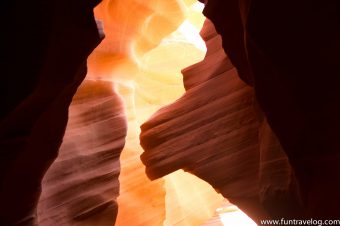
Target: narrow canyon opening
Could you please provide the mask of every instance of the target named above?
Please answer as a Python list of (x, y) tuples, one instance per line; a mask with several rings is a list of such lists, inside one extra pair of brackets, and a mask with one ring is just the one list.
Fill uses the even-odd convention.
[[(280, 224), (302, 224), (318, 218), (317, 223), (331, 219), (336, 223), (340, 210), (339, 176), (340, 122), (339, 62), (340, 6), (338, 1), (240, 1), (210, 0), (205, 2), (203, 13), (207, 19), (202, 16), (202, 5), (194, 0), (91, 0), (5, 1), (3, 27), (4, 82), (1, 82), (0, 135), (0, 225), (79, 226), (94, 226), (223, 225), (247, 225), (271, 223)], [(228, 203), (223, 197), (236, 205), (254, 221)]]
[(121, 171), (119, 178), (120, 184), (120, 194), (118, 198), (118, 214), (116, 222), (117, 226), (136, 225), (154, 226), (161, 225), (171, 226), (176, 225), (255, 225), (247, 216), (217, 193), (208, 183), (182, 170), (177, 171), (155, 181), (150, 181), (145, 174), (145, 168), (140, 160), (140, 156), (143, 151), (139, 142), (140, 126), (160, 108), (175, 101), (185, 92), (181, 70), (203, 60), (206, 53), (206, 45), (199, 33), (205, 20), (202, 12), (204, 5), (194, 0), (181, 0), (140, 2), (135, 0), (128, 1), (117, 1), (110, 5), (110, 1), (103, 1), (95, 10), (95, 15), (103, 24), (106, 37), (90, 56), (88, 61), (89, 69), (86, 79), (108, 81), (114, 84), (113, 89), (122, 97), (127, 117), (128, 129), (125, 146), (120, 157)]

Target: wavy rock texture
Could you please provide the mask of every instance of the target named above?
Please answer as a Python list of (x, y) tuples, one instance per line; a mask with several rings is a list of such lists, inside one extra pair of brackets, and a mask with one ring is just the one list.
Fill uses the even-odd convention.
[[(139, 125), (156, 109), (178, 98), (182, 91), (174, 72), (194, 59), (201, 59), (200, 42), (189, 31), (195, 28), (191, 23), (195, 15), (187, 10), (194, 5), (195, 0), (154, 0), (150, 1), (130, 0), (104, 0), (95, 10), (97, 17), (103, 21), (106, 38), (89, 58), (89, 79), (80, 88), (68, 112), (71, 100), (86, 73), (86, 58), (101, 40), (91, 11), (98, 1), (38, 1), (6, 3), (6, 18), (17, 18), (3, 21), (4, 53), (6, 59), (2, 62), (5, 76), (1, 84), (0, 135), (0, 225), (37, 225), (36, 209), (42, 188), (38, 214), (40, 225), (112, 225), (117, 215), (119, 158), (127, 131), (121, 103), (115, 91), (122, 95), (130, 112), (128, 116), (129, 131), (127, 137), (129, 144), (122, 154), (121, 195), (118, 199), (120, 207), (116, 225), (198, 225), (211, 216), (222, 199), (206, 184), (192, 176), (179, 171), (152, 183), (146, 178), (139, 156), (142, 152), (138, 142)], [(142, 156), (148, 176), (154, 180), (178, 169), (183, 169), (210, 183), (218, 191), (258, 221), (263, 218), (334, 217), (340, 212), (338, 187), (339, 177), (339, 94), (339, 3), (335, 0), (318, 3), (306, 0), (297, 3), (265, 1), (238, 1), (208, 0), (204, 12), (213, 22), (223, 41), (216, 33), (211, 23), (207, 22), (202, 34), (207, 44), (208, 51), (204, 61), (183, 70), (186, 93), (175, 102), (161, 109), (142, 127), (141, 141), (146, 151)], [(57, 156), (61, 144), (59, 157), (47, 174), (41, 186), (43, 176)], [(288, 156), (297, 177), (300, 188), (296, 185), (295, 176), (284, 151)], [(65, 134), (69, 114), (70, 120)]]
[[(20, 16), (10, 31), (19, 27), (23, 29), (23, 36), (15, 36), (17, 52), (12, 53), (13, 48), (9, 49), (9, 60), (22, 56), (21, 68), (16, 61), (8, 63), (8, 82), (1, 91), (5, 90), (4, 101), (1, 110), (1, 116), (5, 115), (16, 107), (19, 108), (8, 118), (2, 118), (1, 155), (1, 191), (1, 225), (16, 224), (32, 225), (37, 223), (35, 210), (40, 194), (40, 183), (46, 171), (58, 155), (58, 149), (61, 144), (69, 114), (70, 119), (58, 159), (48, 172), (43, 182), (42, 194), (39, 204), (39, 225), (113, 225), (117, 211), (115, 202), (118, 192), (118, 156), (122, 147), (125, 127), (118, 128), (122, 122), (120, 104), (110, 85), (113, 80), (128, 104), (133, 103), (130, 111), (135, 113), (134, 118), (129, 118), (130, 131), (129, 144), (122, 155), (121, 194), (119, 201), (120, 209), (116, 225), (168, 225), (186, 225), (199, 224), (209, 218), (221, 201), (221, 197), (214, 192), (210, 186), (189, 175), (180, 172), (165, 179), (152, 182), (146, 177), (139, 156), (142, 151), (139, 145), (138, 130), (141, 121), (166, 102), (175, 99), (183, 90), (180, 75), (173, 75), (181, 68), (201, 58), (203, 52), (190, 44), (186, 36), (176, 34), (175, 41), (170, 39), (158, 49), (161, 39), (173, 32), (183, 21), (186, 15), (191, 20), (201, 14), (184, 12), (194, 1), (165, 1), (123, 1), (103, 1), (96, 9), (96, 16), (103, 21), (106, 38), (90, 57), (88, 78), (102, 78), (110, 82), (87, 81), (79, 90), (68, 113), (73, 95), (86, 74), (85, 59), (100, 40), (92, 12), (95, 2), (74, 1), (46, 4), (40, 1), (18, 4)], [(127, 85), (133, 84), (132, 79), (138, 84), (137, 93), (126, 95), (122, 89)], [(16, 106), (22, 101), (22, 106)]]
[(109, 82), (86, 80), (80, 87), (75, 96), (69, 109), (69, 120), (58, 157), (49, 170), (44, 178), (42, 186), (43, 187), (42, 194), (40, 199), (38, 213), (39, 225), (92, 225), (113, 226), (117, 215), (117, 206), (116, 199), (119, 194), (119, 185), (118, 178), (120, 170), (120, 164), (119, 160), (120, 154), (124, 146), (127, 127), (123, 106), (120, 98), (113, 89), (113, 84)]
[(104, 22), (105, 38), (89, 58), (88, 64), (89, 68), (88, 77), (94, 78), (98, 78), (126, 80), (135, 78), (138, 71), (138, 60), (146, 53), (159, 45), (163, 38), (175, 31), (185, 18), (183, 2), (178, 0), (171, 0), (167, 1), (159, 0), (146, 1), (132, 0), (104, 0), (96, 7), (95, 12), (96, 18)]
[[(58, 158), (47, 173), (43, 183), (43, 190), (39, 205), (39, 225), (113, 225), (117, 216), (117, 206), (116, 199), (119, 193), (119, 186), (118, 177), (120, 170), (119, 157), (123, 147), (127, 128), (124, 122), (122, 106), (117, 95), (113, 90), (113, 81), (133, 78), (137, 68), (130, 49), (135, 49), (134, 54), (142, 54), (158, 45), (162, 38), (174, 30), (185, 17), (178, 1), (157, 1), (143, 2), (131, 0), (132, 1), (103, 1), (96, 9), (96, 17), (102, 20), (106, 37), (103, 42), (91, 55), (89, 61), (89, 72), (86, 78), (103, 78), (109, 82), (93, 81), (87, 81), (82, 85), (72, 103), (69, 115), (70, 119), (60, 151)], [(126, 149), (123, 158), (122, 190), (123, 194), (120, 198), (120, 213), (116, 225), (161, 225), (165, 218), (165, 201), (163, 181), (151, 183), (146, 177), (136, 151)], [(133, 156), (129, 162), (124, 156)], [(155, 191), (150, 194), (149, 190)], [(144, 190), (141, 185), (145, 186)]]
[[(193, 10), (195, 1), (163, 0), (146, 1), (132, 0), (117, 0), (115, 1), (103, 1), (95, 10), (96, 17), (103, 21), (106, 37), (101, 44), (89, 58), (89, 69), (88, 78), (100, 78), (110, 81), (114, 81), (118, 92), (124, 100), (127, 109), (128, 129), (126, 144), (121, 156), (121, 174), (119, 178), (121, 187), (120, 195), (117, 200), (119, 207), (116, 225), (154, 226), (165, 225), (199, 225), (211, 217), (222, 201), (222, 197), (215, 192), (208, 184), (186, 173), (178, 172), (167, 177), (152, 182), (145, 176), (145, 168), (140, 159), (142, 149), (139, 144), (140, 125), (157, 109), (176, 99), (184, 92), (180, 70), (204, 58), (204, 43), (198, 35), (199, 29), (203, 23), (201, 11)], [(194, 38), (197, 43), (193, 44), (190, 38)], [(198, 46), (203, 44), (203, 49), (199, 49)]]
[(68, 118), (68, 107), (77, 88), (84, 79), (86, 72), (86, 58), (101, 41), (93, 15), (93, 8), (99, 2), (95, 1), (36, 1), (19, 1), (8, 5), (6, 14), (10, 13), (7, 18), (16, 18), (6, 22), (6, 28), (10, 27), (5, 36), (9, 38), (4, 46), (4, 52), (8, 56), (3, 66), (6, 76), (1, 84), (1, 90), (6, 92), (0, 96), (4, 99), (1, 109), (0, 150), (1, 181), (0, 190), (0, 225), (36, 225), (36, 208), (41, 190), (41, 181), (46, 171), (57, 156), (65, 130)]
[(208, 0), (203, 13), (212, 21), (223, 40), (223, 47), (240, 73), (241, 78), (249, 84), (253, 84), (258, 102), (266, 116), (270, 125), (285, 151), (294, 170), (300, 189), (300, 193), (303, 204), (299, 217), (316, 217), (326, 219), (337, 217), (340, 210), (340, 193), (336, 191), (340, 181), (340, 171), (337, 166), (339, 162), (340, 138), (339, 128), (340, 126), (339, 113), (340, 94), (338, 85), (340, 81), (339, 59), (340, 45), (340, 5), (338, 1), (332, 0), (324, 2), (310, 1), (306, 0), (297, 2), (290, 1), (275, 3), (269, 0), (259, 1), (243, 0), (239, 1)]
[[(206, 42), (208, 50), (204, 61), (183, 70), (184, 82), (186, 93), (174, 103), (166, 106), (158, 111), (145, 123), (141, 127), (142, 131), (140, 136), (141, 144), (145, 151), (141, 157), (143, 162), (146, 166), (146, 173), (152, 180), (161, 177), (179, 169), (183, 169), (199, 177), (208, 182), (218, 191), (244, 211), (256, 221), (271, 217), (276, 208), (281, 208), (278, 197), (291, 197), (284, 208), (285, 214), (290, 213), (291, 209), (297, 202), (294, 192), (294, 178), (288, 161), (275, 136), (271, 131), (261, 113), (256, 107), (253, 89), (240, 80), (235, 69), (223, 50), (220, 37), (216, 32), (211, 22), (207, 20), (202, 31), (202, 37)], [(277, 180), (273, 180), (276, 176)]]

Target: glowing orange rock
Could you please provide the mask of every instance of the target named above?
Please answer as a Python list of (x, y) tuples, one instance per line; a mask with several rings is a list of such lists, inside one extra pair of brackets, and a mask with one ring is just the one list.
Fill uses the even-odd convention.
[[(217, 35), (211, 22), (207, 21), (201, 33), (206, 42), (208, 51), (203, 61), (183, 70), (184, 82), (186, 93), (175, 102), (160, 109), (145, 123), (141, 127), (141, 143), (145, 151), (142, 155), (143, 162), (146, 166), (147, 175), (152, 179), (158, 178), (180, 169), (186, 170), (208, 182), (218, 191), (257, 221), (266, 218), (270, 218), (271, 207), (273, 207), (273, 193), (278, 192), (284, 197), (289, 197), (293, 182), (292, 173), (286, 157), (282, 151), (277, 139), (272, 133), (261, 113), (256, 111), (256, 106), (253, 89), (241, 81), (235, 69), (222, 49), (220, 36)], [(267, 179), (279, 175), (280, 180), (273, 180)], [(294, 206), (294, 201), (290, 200), (287, 205)]]
[[(116, 225), (144, 225), (148, 226), (169, 225), (198, 225), (213, 215), (216, 208), (220, 205), (222, 198), (206, 183), (188, 174), (179, 172), (166, 178), (152, 182), (145, 176), (145, 169), (140, 160), (142, 149), (139, 144), (139, 127), (155, 110), (179, 97), (184, 91), (180, 70), (202, 59), (204, 55), (205, 46), (198, 33), (204, 19), (201, 13), (202, 5), (198, 5), (196, 1), (166, 1), (162, 0), (145, 2), (135, 0), (123, 1), (103, 1), (95, 10), (97, 18), (103, 21), (106, 37), (101, 44), (89, 58), (89, 69), (88, 78), (100, 78), (115, 81), (117, 90), (122, 96), (125, 102), (129, 128), (126, 145), (121, 157), (121, 193), (118, 199), (119, 209)], [(181, 189), (182, 184), (186, 184), (187, 189)]]

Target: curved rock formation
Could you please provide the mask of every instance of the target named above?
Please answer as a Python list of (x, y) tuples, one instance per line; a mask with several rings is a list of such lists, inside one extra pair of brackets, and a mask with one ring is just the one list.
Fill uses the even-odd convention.
[[(0, 225), (34, 225), (36, 221), (36, 207), (41, 189), (41, 181), (46, 171), (55, 159), (62, 141), (68, 117), (68, 107), (77, 88), (84, 78), (86, 73), (86, 59), (91, 52), (99, 43), (101, 39), (93, 15), (93, 7), (99, 2), (95, 1), (38, 1), (19, 1), (8, 5), (9, 18), (5, 27), (10, 27), (4, 36), (11, 36), (7, 43), (4, 51), (8, 56), (4, 66), (6, 77), (1, 89), (6, 92), (1, 97), (5, 99), (1, 108), (0, 150), (1, 172), (0, 201)], [(21, 34), (17, 34), (20, 27)]]
[[(36, 224), (35, 209), (40, 195), (41, 179), (58, 154), (57, 160), (47, 172), (42, 185), (42, 194), (39, 201), (38, 216), (39, 225), (94, 225), (92, 224), (110, 225), (114, 222), (117, 211), (115, 200), (118, 194), (119, 154), (123, 145), (126, 127), (115, 127), (122, 123), (121, 106), (109, 82), (87, 80), (79, 89), (68, 112), (71, 100), (86, 72), (85, 60), (100, 39), (93, 19), (92, 8), (96, 3), (89, 2), (91, 7), (87, 8), (86, 3), (74, 1), (70, 2), (70, 9), (62, 2), (46, 4), (39, 1), (27, 4), (18, 5), (20, 17), (29, 19), (16, 21), (17, 26), (28, 32), (22, 37), (27, 38), (27, 42), (17, 41), (18, 51), (22, 50), (26, 60), (21, 67), (13, 67), (13, 61), (9, 65), (15, 69), (6, 85), (14, 88), (14, 79), (20, 81), (17, 92), (8, 89), (1, 114), (6, 115), (24, 98), (24, 107), (11, 114), (12, 120), (4, 119), (1, 129), (13, 140), (2, 139), (2, 172), (7, 177), (0, 180), (5, 185), (0, 198), (7, 196), (1, 208), (1, 224)], [(164, 37), (177, 28), (184, 19), (183, 2), (176, 0), (143, 2), (133, 0), (129, 1), (103, 1), (95, 10), (98, 17), (104, 21), (104, 27), (107, 37), (90, 57), (88, 78), (100, 77), (106, 80), (129, 80), (136, 71), (137, 65), (146, 52), (158, 45)], [(151, 183), (145, 176), (139, 159), (140, 149), (127, 147), (125, 151), (122, 181), (124, 194), (120, 198), (122, 208), (116, 224), (148, 225), (173, 224), (201, 222), (210, 217), (221, 199), (207, 184), (197, 182), (191, 177), (178, 174), (171, 178)], [(177, 194), (178, 179), (174, 184), (174, 177), (180, 177), (181, 183), (196, 182), (194, 186), (188, 186), (186, 192)], [(34, 146), (18, 160), (16, 154), (26, 147), (26, 131), (28, 143), (34, 138)], [(205, 204), (205, 208), (195, 207), (192, 212), (184, 212), (195, 201)], [(35, 122), (33, 118), (42, 112), (46, 114), (35, 125), (25, 125)], [(78, 78), (74, 79), (73, 73), (78, 63), (82, 59)], [(138, 8), (139, 15), (129, 13), (131, 8)], [(68, 114), (71, 117), (63, 140)], [(190, 54), (200, 59), (201, 54), (196, 54), (197, 50)], [(172, 90), (174, 84), (170, 82), (166, 89)], [(117, 74), (125, 74), (128, 78), (116, 77)], [(187, 193), (195, 194), (189, 198), (183, 198)], [(57, 105), (47, 111), (48, 104)], [(30, 126), (38, 126), (31, 134)], [(26, 180), (19, 179), (18, 174), (23, 175)], [(170, 45), (180, 49), (182, 45)], [(16, 192), (22, 195), (12, 198)], [(138, 182), (144, 185), (137, 188)], [(128, 221), (126, 216), (135, 219)], [(15, 138), (23, 134), (24, 138)], [(8, 166), (17, 168), (8, 170)], [(25, 98), (32, 92), (33, 96)], [(22, 191), (26, 182), (26, 190)], [(143, 211), (135, 211), (143, 207)], [(148, 86), (148, 81), (142, 84)], [(40, 82), (38, 89), (35, 85)], [(63, 88), (70, 83), (70, 87)], [(154, 71), (147, 72), (153, 75)], [(134, 138), (132, 146), (136, 143)], [(28, 40), (32, 45), (27, 45)], [(133, 69), (125, 71), (121, 69)], [(165, 195), (166, 189), (169, 194)], [(41, 76), (39, 70), (43, 72)]]
[[(142, 126), (141, 142), (146, 151), (142, 156), (149, 178), (156, 179), (179, 169), (183, 169), (210, 183), (218, 191), (246, 212), (257, 222), (265, 218), (303, 218), (307, 217), (331, 219), (338, 216), (340, 209), (339, 177), (340, 123), (339, 61), (340, 45), (340, 5), (338, 0), (315, 1), (311, 0), (291, 1), (207, 0), (204, 13), (215, 25), (217, 33), (208, 21), (202, 33), (208, 48), (207, 56), (202, 62), (183, 70), (186, 93), (174, 103), (164, 107)], [(118, 194), (119, 156), (124, 144), (126, 126), (121, 103), (110, 82), (88, 80), (80, 88), (69, 111), (71, 101), (87, 71), (87, 57), (102, 39), (92, 15), (98, 0), (22, 1), (5, 1), (2, 5), (5, 17), (2, 21), (3, 54), (5, 59), (2, 63), (3, 76), (0, 89), (0, 225), (36, 225), (38, 200), (41, 194), (38, 213), (40, 225), (112, 225), (117, 215), (116, 199)], [(139, 68), (144, 63), (160, 55), (147, 54), (183, 22), (185, 4), (192, 4), (195, 0), (154, 0), (150, 1), (130, 0), (105, 0), (95, 9), (97, 17), (104, 21), (107, 37), (90, 57), (88, 77), (130, 84), (145, 80), (144, 89), (159, 84), (153, 80), (158, 74), (150, 68), (157, 67), (158, 62)], [(195, 193), (184, 201), (170, 200), (184, 197), (176, 194), (176, 186), (167, 184), (174, 177), (149, 183), (137, 158), (141, 152), (136, 142), (125, 149), (122, 185), (124, 193), (121, 197), (122, 210), (118, 216), (117, 225), (148, 225), (197, 223), (210, 214), (221, 198), (201, 184), (195, 186), (199, 192), (193, 192), (194, 187), (187, 186), (184, 194)], [(159, 96), (166, 96), (167, 90), (173, 91), (174, 83), (164, 89), (159, 86), (160, 94), (139, 91), (146, 98), (135, 99), (141, 102), (157, 102), (145, 106), (156, 108), (163, 103)], [(191, 203), (198, 196), (205, 196), (189, 214), (183, 213), (178, 203)], [(211, 201), (204, 213), (197, 210), (207, 200)], [(48, 169), (56, 158), (61, 145), (60, 154), (52, 169)], [(189, 179), (175, 185), (184, 187)], [(149, 110), (141, 109), (144, 118)], [(194, 216), (194, 220), (186, 221), (187, 216)], [(69, 112), (70, 122), (65, 133)], [(136, 79), (141, 74), (151, 76)], [(199, 57), (193, 50), (189, 55)], [(174, 67), (170, 59), (167, 67)], [(126, 220), (128, 216), (133, 216), (134, 220)], [(47, 170), (47, 174), (41, 187), (42, 180)], [(171, 98), (179, 93), (171, 92)]]
[[(142, 131), (140, 136), (141, 144), (145, 151), (140, 158), (146, 166), (146, 173), (152, 180), (161, 177), (179, 169), (183, 169), (199, 177), (208, 182), (219, 192), (243, 210), (256, 221), (273, 217), (277, 214), (285, 216), (292, 216), (298, 205), (298, 199), (295, 195), (296, 189), (294, 179), (289, 163), (276, 138), (269, 128), (263, 115), (256, 106), (253, 89), (240, 80), (236, 71), (229, 59), (225, 54), (222, 47), (221, 38), (216, 32), (212, 23), (207, 20), (202, 32), (202, 37), (206, 40), (208, 50), (205, 59), (199, 63), (183, 70), (184, 82), (186, 89), (186, 93), (174, 103), (166, 106), (157, 112), (145, 123), (141, 127)], [(277, 176), (277, 180), (272, 179)]]
[(62, 144), (60, 148), (58, 157), (46, 174), (43, 181), (42, 188), (42, 194), (39, 203), (38, 215), (39, 225), (43, 226), (56, 225), (90, 225), (110, 226), (114, 225), (117, 214), (117, 206), (116, 199), (119, 194), (119, 185), (118, 178), (120, 170), (120, 164), (119, 157), (124, 146), (127, 127), (123, 106), (119, 96), (113, 90), (113, 84), (110, 82), (86, 80), (79, 88), (75, 96), (69, 109), (69, 119), (68, 123)]
[(175, 30), (183, 21), (185, 17), (184, 14), (182, 1), (176, 0), (170, 0), (166, 1), (162, 0), (143, 1), (135, 0), (103, 0), (95, 9), (96, 18), (104, 22), (105, 38), (89, 58), (89, 69), (88, 78), (100, 78), (120, 80), (126, 80), (134, 78), (138, 71), (138, 60), (147, 52), (159, 45), (163, 38)]
[[(340, 45), (340, 3), (335, 0), (330, 0), (323, 2), (306, 0), (297, 2), (293, 1), (275, 2), (269, 0), (263, 1), (256, 1), (246, 0), (238, 1), (208, 0), (203, 13), (212, 20), (217, 30), (222, 36), (224, 48), (241, 74), (248, 74), (241, 77), (250, 84), (254, 84), (257, 100), (265, 114), (271, 127), (277, 136), (288, 157), (297, 177), (304, 206), (300, 217), (315, 217), (327, 219), (336, 217), (340, 211), (340, 194), (335, 189), (339, 186), (340, 172), (338, 167), (340, 144), (339, 130), (340, 126), (339, 113), (340, 94), (338, 86), (340, 79), (339, 61)], [(245, 61), (243, 56), (248, 56)]]
[[(114, 81), (117, 87), (117, 91), (124, 99), (127, 111), (128, 133), (126, 140), (126, 145), (121, 156), (121, 173), (120, 178), (121, 193), (118, 199), (119, 208), (116, 225), (152, 226), (167, 225), (198, 225), (210, 218), (222, 201), (222, 197), (215, 192), (208, 184), (184, 172), (179, 172), (166, 178), (151, 182), (146, 176), (144, 167), (139, 157), (142, 152), (138, 139), (140, 124), (146, 120), (155, 110), (179, 97), (184, 91), (182, 82), (181, 69), (203, 58), (204, 54), (203, 50), (197, 48), (188, 38), (198, 38), (199, 44), (203, 43), (199, 38), (198, 31), (203, 22), (203, 18), (197, 22), (194, 17), (202, 16), (198, 9), (193, 12), (193, 1), (172, 0), (170, 1), (164, 0), (142, 1), (136, 0), (105, 0), (95, 10), (95, 16), (103, 21), (106, 37), (89, 58), (89, 71), (87, 78), (101, 78), (107, 80)], [(188, 184), (185, 189), (181, 189), (182, 184)]]

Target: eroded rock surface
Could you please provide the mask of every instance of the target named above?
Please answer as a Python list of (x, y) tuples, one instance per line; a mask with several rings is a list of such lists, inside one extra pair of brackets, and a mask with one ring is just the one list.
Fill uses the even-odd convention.
[[(241, 78), (250, 84), (254, 85), (257, 100), (268, 120), (269, 125), (277, 136), (288, 157), (297, 177), (304, 206), (300, 217), (317, 217), (327, 219), (336, 217), (340, 211), (340, 194), (335, 188), (339, 186), (340, 178), (339, 162), (340, 138), (339, 128), (340, 100), (339, 84), (340, 80), (339, 60), (340, 56), (340, 5), (338, 1), (332, 0), (322, 2), (316, 1), (282, 2), (241, 0), (243, 1), (208, 0), (203, 13), (211, 19), (223, 40), (223, 47), (240, 73)], [(243, 56), (248, 56), (246, 61)]]
[(125, 117), (123, 106), (119, 96), (115, 93), (111, 82), (97, 81), (86, 80), (79, 88), (73, 100), (69, 110), (69, 119), (62, 145), (61, 146), (58, 157), (49, 170), (44, 178), (42, 186), (42, 193), (39, 204), (38, 220), (40, 226), (65, 225), (89, 225), (113, 226), (117, 215), (117, 206), (116, 199), (119, 194), (119, 185), (118, 178), (120, 170), (120, 164), (119, 157), (124, 146), (127, 127)]
[(68, 118), (68, 108), (73, 96), (86, 74), (86, 60), (88, 56), (101, 40), (93, 15), (93, 8), (99, 1), (38, 1), (19, 1), (8, 5), (6, 26), (11, 28), (3, 34), (9, 38), (4, 46), (4, 53), (7, 57), (3, 67), (6, 75), (0, 89), (5, 92), (0, 96), (4, 99), (1, 110), (0, 149), (0, 164), (1, 168), (0, 181), (0, 225), (36, 225), (36, 208), (41, 190), (41, 181), (46, 171), (56, 158), (61, 144)]
[(291, 215), (291, 207), (298, 203), (295, 193), (294, 177), (287, 159), (275, 136), (267, 124), (265, 118), (257, 107), (254, 95), (254, 90), (241, 80), (222, 47), (221, 38), (216, 32), (211, 22), (207, 20), (202, 31), (202, 36), (206, 42), (208, 50), (204, 61), (183, 70), (184, 82), (187, 91), (182, 97), (172, 104), (165, 106), (153, 115), (146, 123), (141, 126), (141, 144), (145, 151), (140, 157), (146, 166), (146, 173), (152, 180), (161, 177), (179, 169), (183, 169), (199, 177), (208, 182), (218, 191), (244, 211), (256, 221), (273, 216), (275, 211), (280, 205), (278, 197), (290, 198), (280, 214)]
[[(204, 19), (194, 0), (185, 1), (181, 0), (154, 0), (150, 1), (130, 0), (104, 0), (95, 10), (96, 17), (104, 22), (105, 38), (89, 58), (89, 69), (88, 78), (100, 78), (114, 81), (118, 91), (125, 101), (128, 125), (128, 132), (124, 149), (121, 156), (120, 195), (117, 200), (119, 207), (116, 225), (126, 226), (193, 225), (199, 225), (211, 217), (222, 201), (222, 197), (215, 192), (208, 184), (183, 171), (155, 181), (150, 181), (145, 174), (145, 168), (140, 160), (140, 155), (143, 151), (139, 144), (140, 124), (146, 120), (156, 109), (177, 99), (184, 91), (180, 70), (204, 58), (204, 43), (199, 38), (198, 32), (203, 23)], [(203, 48), (197, 48), (200, 43)], [(198, 43), (192, 42), (198, 39)], [(184, 190), (182, 184), (186, 185)]]

